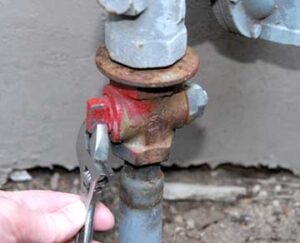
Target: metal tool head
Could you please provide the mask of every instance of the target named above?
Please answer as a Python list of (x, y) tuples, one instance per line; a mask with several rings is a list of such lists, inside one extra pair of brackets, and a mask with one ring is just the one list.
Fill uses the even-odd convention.
[(104, 177), (108, 180), (112, 177), (113, 173), (112, 169), (108, 163), (109, 143), (108, 130), (106, 124), (98, 124), (94, 133), (92, 135), (86, 131), (86, 123), (84, 122), (81, 127), (79, 133), (77, 140), (76, 149), (78, 160), (80, 167), (80, 171), (82, 175), (87, 173), (84, 172), (88, 171), (90, 174), (91, 180), (98, 180)]
[(109, 181), (113, 175), (113, 171), (107, 160), (108, 160), (109, 144), (108, 130), (106, 124), (98, 124), (94, 133), (92, 135), (86, 131), (86, 123), (84, 122), (81, 127), (79, 133), (77, 140), (76, 148), (78, 159), (80, 165), (81, 183), (81, 189), (82, 197), (85, 202), (87, 210), (87, 216), (85, 224), (77, 236), (76, 243), (90, 243), (93, 238), (93, 223), (96, 204), (99, 198), (99, 195), (104, 187)]

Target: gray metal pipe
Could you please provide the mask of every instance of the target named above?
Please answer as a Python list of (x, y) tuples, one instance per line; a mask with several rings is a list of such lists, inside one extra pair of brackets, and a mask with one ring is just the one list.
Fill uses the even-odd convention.
[(164, 177), (159, 165), (151, 165), (140, 167), (135, 167), (129, 164), (125, 164), (121, 173), (120, 182), (120, 243), (160, 243), (162, 236), (162, 223), (163, 211), (162, 206), (163, 184), (163, 179)]

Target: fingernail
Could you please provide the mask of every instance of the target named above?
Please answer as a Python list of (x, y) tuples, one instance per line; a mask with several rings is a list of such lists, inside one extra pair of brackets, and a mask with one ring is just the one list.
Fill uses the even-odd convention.
[(71, 204), (67, 206), (66, 205), (65, 212), (66, 214), (69, 219), (77, 224), (84, 224), (86, 217), (86, 210), (85, 206), (82, 201), (78, 201), (76, 202)]

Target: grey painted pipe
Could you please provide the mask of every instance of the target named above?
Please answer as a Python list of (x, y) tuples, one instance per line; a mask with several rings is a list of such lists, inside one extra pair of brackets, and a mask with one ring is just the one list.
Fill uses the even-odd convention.
[(121, 199), (120, 204), (120, 243), (160, 243), (162, 236), (162, 221), (163, 213), (162, 206), (163, 184), (163, 175), (159, 165), (153, 165), (142, 167), (135, 167), (126, 163), (121, 173), (120, 184), (120, 195)]

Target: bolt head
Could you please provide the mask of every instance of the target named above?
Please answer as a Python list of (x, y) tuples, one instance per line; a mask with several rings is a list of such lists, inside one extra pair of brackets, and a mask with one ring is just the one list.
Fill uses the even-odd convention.
[(200, 85), (196, 84), (190, 84), (187, 89), (186, 92), (188, 98), (189, 106), (189, 121), (191, 121), (197, 118), (197, 117), (201, 117), (203, 114), (208, 102), (208, 97), (207, 93)]
[(145, 0), (97, 0), (104, 9), (110, 13), (122, 15), (135, 16), (139, 14), (144, 11), (147, 7), (147, 1)]

